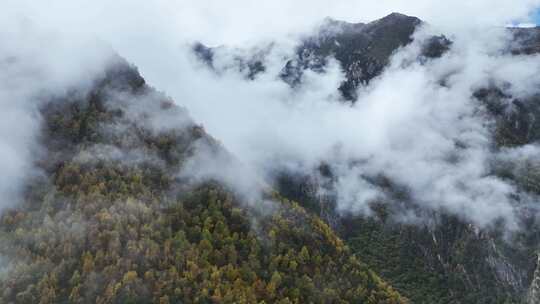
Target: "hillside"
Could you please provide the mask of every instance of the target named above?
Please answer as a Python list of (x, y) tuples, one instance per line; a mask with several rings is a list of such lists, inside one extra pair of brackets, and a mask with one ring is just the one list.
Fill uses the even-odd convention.
[[(351, 303), (408, 303), (402, 297), (352, 254), (348, 248), (327, 225), (295, 203), (282, 198), (277, 192), (268, 191), (251, 204), (240, 194), (213, 178), (196, 179), (186, 168), (197, 171), (202, 165), (191, 160), (204, 153), (227, 162), (236, 162), (222, 146), (191, 120), (185, 110), (176, 106), (168, 97), (148, 86), (134, 67), (115, 55), (89, 90), (69, 88), (59, 96), (45, 96), (40, 110), (43, 118), (40, 140), (44, 150), (35, 161), (41, 172), (27, 183), (24, 202), (3, 212), (0, 221), (0, 255), (5, 268), (0, 277), (0, 303)], [(219, 170), (229, 164), (219, 163), (215, 169)]]

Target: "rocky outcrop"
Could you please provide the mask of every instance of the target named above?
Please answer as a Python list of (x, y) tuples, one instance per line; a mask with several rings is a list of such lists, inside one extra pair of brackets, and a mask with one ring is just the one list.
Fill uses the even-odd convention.
[(511, 28), (510, 30), (513, 34), (515, 38), (514, 42), (511, 44), (510, 49), (511, 52), (516, 55), (529, 55), (533, 54), (540, 53), (540, 27), (533, 28)]
[(529, 289), (529, 292), (527, 298), (527, 304), (536, 304), (540, 303), (540, 254), (538, 257), (537, 266), (536, 271), (535, 269), (533, 280)]

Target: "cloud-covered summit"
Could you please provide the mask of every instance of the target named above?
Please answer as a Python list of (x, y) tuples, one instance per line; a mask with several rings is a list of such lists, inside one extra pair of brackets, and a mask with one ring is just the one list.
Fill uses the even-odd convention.
[[(519, 136), (519, 128), (513, 129), (511, 122), (525, 126), (528, 118), (512, 116), (511, 111), (520, 112), (518, 104), (535, 104), (537, 77), (533, 74), (538, 66), (535, 49), (538, 45), (535, 30), (495, 28), (482, 31), (450, 33), (447, 38), (428, 24), (422, 24), (418, 19), (393, 14), (373, 23), (353, 25), (330, 20), (312, 36), (293, 48), (281, 48), (274, 44), (260, 61), (262, 68), (253, 76), (245, 78), (242, 69), (231, 69), (230, 54), (239, 51), (234, 49), (197, 49), (199, 57), (206, 54), (215, 72), (216, 66), (227, 67), (214, 75), (212, 70), (200, 71), (214, 80), (204, 81), (204, 86), (221, 95), (238, 92), (216, 104), (226, 116), (218, 119), (220, 125), (249, 125), (238, 133), (216, 127), (215, 132), (238, 155), (272, 178), (279, 166), (300, 175), (317, 175), (321, 163), (327, 164), (332, 170), (332, 193), (341, 212), (370, 213), (370, 205), (384, 200), (416, 205), (422, 209), (451, 212), (486, 228), (502, 218), (512, 230), (520, 226), (519, 214), (523, 208), (534, 208), (535, 196), (520, 192), (521, 186), (495, 172), (494, 165), (508, 153), (514, 154), (521, 146), (506, 147), (502, 150), (497, 146), (505, 132)], [(495, 86), (510, 97), (497, 99), (496, 103), (510, 102), (503, 112), (493, 112), (493, 101), (487, 101), (480, 92)], [(396, 197), (389, 188), (379, 182), (380, 178), (387, 179), (407, 193), (406, 197)], [(342, 88), (349, 83), (349, 98), (355, 100), (354, 106), (343, 102), (336, 88)], [(414, 221), (418, 215), (407, 213), (397, 215), (401, 220)], [(530, 137), (519, 144), (531, 149), (536, 143)], [(410, 19), (411, 30), (399, 35), (395, 28), (403, 29)], [(198, 114), (202, 107), (194, 107), (194, 113)], [(376, 62), (380, 66), (370, 73)], [(388, 49), (382, 52), (380, 44)]]

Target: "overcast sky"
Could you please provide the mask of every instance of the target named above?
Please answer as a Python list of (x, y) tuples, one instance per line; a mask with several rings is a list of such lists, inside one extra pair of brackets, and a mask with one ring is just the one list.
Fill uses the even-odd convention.
[(54, 31), (97, 37), (109, 43), (123, 56), (138, 66), (146, 78), (159, 88), (169, 89), (165, 82), (169, 79), (171, 66), (169, 61), (170, 55), (177, 53), (180, 46), (195, 40), (211, 45), (227, 44), (244, 46), (266, 40), (282, 39), (291, 33), (304, 32), (327, 16), (351, 22), (369, 22), (393, 12), (398, 12), (416, 16), (448, 32), (462, 28), (472, 28), (484, 26), (501, 26), (513, 23), (533, 23), (535, 9), (540, 7), (540, 0), (471, 0), (449, 1), (417, 0), (388, 0), (366, 1), (344, 0), (239, 0), (222, 1), (218, 0), (143, 0), (56, 0), (44, 1), (22, 0), (4, 0), (0, 17), (0, 25), (8, 29), (15, 23), (27, 22)]
[(389, 0), (367, 1), (339, 0), (297, 0), (293, 1), (243, 0), (220, 1), (216, 0), (178, 0), (133, 1), (125, 0), (112, 1), (96, 0), (92, 1), (82, 0), (69, 1), (63, 0), (38, 1), (24, 0), (4, 0), (6, 9), (3, 14), (17, 12), (47, 26), (61, 28), (65, 31), (82, 32), (86, 31), (118, 40), (115, 36), (122, 32), (127, 40), (158, 32), (171, 34), (170, 38), (181, 37), (202, 40), (212, 43), (242, 43), (246, 41), (271, 36), (281, 36), (285, 33), (304, 28), (327, 16), (352, 22), (364, 22), (373, 20), (393, 12), (398, 12), (416, 16), (435, 25), (443, 26), (502, 25), (512, 22), (533, 22), (535, 18), (534, 9), (540, 7), (540, 0), (471, 0), (449, 1), (415, 0)]

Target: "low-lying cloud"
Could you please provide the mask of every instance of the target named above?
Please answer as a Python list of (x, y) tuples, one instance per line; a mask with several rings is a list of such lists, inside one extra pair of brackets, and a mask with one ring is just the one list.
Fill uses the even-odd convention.
[(33, 163), (40, 153), (39, 138), (39, 130), (41, 123), (39, 107), (48, 96), (65, 93), (72, 87), (88, 87), (112, 53), (110, 48), (93, 40), (86, 40), (75, 37), (68, 38), (46, 30), (27, 19), (3, 19), (0, 31), (0, 53), (0, 130), (0, 198), (0, 208), (14, 205), (21, 200), (21, 192), (27, 179), (39, 174)]
[[(535, 93), (540, 81), (537, 72), (540, 64), (537, 56), (513, 56), (503, 51), (508, 42), (504, 24), (530, 21), (530, 12), (540, 1), (463, 1), (440, 3), (420, 0), (415, 1), (381, 1), (366, 3), (315, 1), (250, 3), (238, 1), (223, 4), (212, 1), (187, 1), (177, 4), (167, 1), (145, 2), (117, 1), (113, 3), (101, 1), (82, 7), (77, 2), (55, 1), (45, 4), (26, 1), (8, 1), (6, 11), (16, 17), (3, 22), (2, 40), (17, 42), (0, 46), (3, 84), (2, 104), (7, 114), (0, 124), (2, 162), (0, 168), (7, 173), (1, 178), (0, 194), (7, 193), (18, 187), (22, 172), (28, 172), (38, 122), (32, 97), (44, 90), (57, 90), (87, 81), (87, 77), (103, 66), (110, 50), (92, 47), (84, 37), (94, 35), (110, 44), (121, 54), (137, 65), (150, 83), (167, 92), (231, 152), (250, 170), (210, 170), (198, 172), (204, 177), (215, 177), (250, 188), (250, 172), (270, 180), (277, 167), (312, 174), (320, 163), (330, 164), (335, 178), (332, 182), (337, 194), (339, 212), (370, 213), (369, 204), (375, 200), (391, 200), (389, 193), (372, 180), (381, 175), (403, 187), (413, 201), (430, 210), (444, 210), (459, 215), (484, 227), (503, 217), (511, 229), (519, 226), (516, 214), (524, 203), (515, 201), (516, 185), (492, 174), (493, 159), (521, 157), (511, 149), (500, 151), (494, 147), (492, 137), (493, 121), (473, 95), (478, 88), (502, 84), (514, 97), (526, 97)], [(292, 88), (277, 77), (287, 59), (293, 55), (295, 38), (328, 16), (349, 21), (370, 21), (393, 11), (415, 15), (433, 24), (416, 34), (417, 42), (397, 52), (385, 72), (368, 86), (359, 89), (357, 102), (353, 105), (341, 102), (337, 89), (344, 77), (337, 62), (331, 62), (324, 73), (306, 72), (301, 86)], [(275, 43), (265, 61), (266, 71), (249, 80), (243, 74), (231, 69), (216, 74), (195, 61), (188, 44), (197, 39), (215, 45), (250, 46), (261, 41)], [(417, 61), (423, 38), (442, 31), (454, 41), (452, 49), (440, 59), (425, 62)], [(35, 26), (52, 28), (52, 34), (34, 36)], [(225, 52), (215, 59), (222, 68), (230, 60)], [(15, 121), (24, 126), (12, 132), (10, 127)], [(212, 169), (220, 166), (208, 160), (202, 159)], [(150, 122), (156, 128), (163, 128), (159, 120)], [(129, 17), (119, 14), (129, 10)], [(305, 18), (295, 18), (301, 12)]]
[[(510, 229), (519, 228), (518, 212), (531, 202), (531, 197), (515, 200), (516, 185), (491, 173), (493, 160), (502, 153), (513, 154), (512, 149), (498, 152), (493, 142), (494, 122), (482, 103), (473, 97), (476, 90), (496, 84), (503, 86), (515, 97), (529, 97), (537, 92), (539, 60), (537, 56), (513, 56), (505, 51), (511, 39), (503, 28), (453, 33), (453, 48), (440, 59), (425, 62), (417, 60), (424, 37), (432, 30), (428, 27), (417, 33), (417, 42), (399, 51), (385, 72), (368, 86), (359, 88), (358, 101), (353, 105), (340, 102), (337, 89), (343, 77), (337, 63), (330, 64), (324, 74), (308, 73), (300, 87), (290, 88), (275, 75), (285, 63), (279, 59), (286, 50), (280, 50), (274, 59), (268, 60), (268, 70), (251, 81), (231, 69), (223, 70), (217, 75), (186, 60), (181, 85), (172, 93), (180, 100), (184, 100), (195, 117), (199, 120), (237, 156), (256, 168), (263, 176), (270, 176), (274, 168), (286, 168), (310, 174), (322, 163), (330, 164), (333, 171), (338, 210), (343, 213), (370, 214), (370, 203), (381, 200), (390, 200), (388, 190), (373, 182), (374, 177), (384, 176), (407, 191), (410, 200), (428, 210), (450, 212), (485, 227), (503, 218)], [(401, 220), (416, 220), (402, 216)]]

